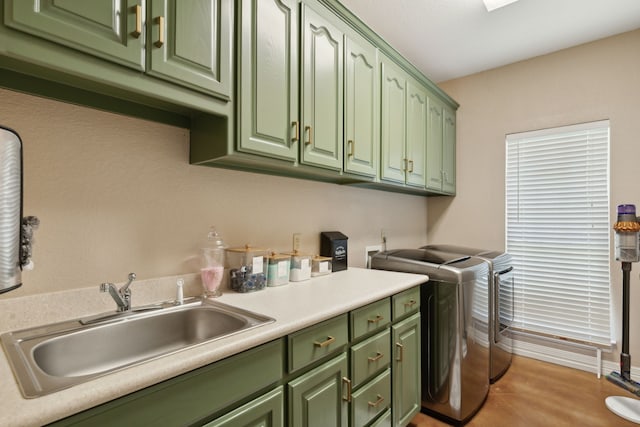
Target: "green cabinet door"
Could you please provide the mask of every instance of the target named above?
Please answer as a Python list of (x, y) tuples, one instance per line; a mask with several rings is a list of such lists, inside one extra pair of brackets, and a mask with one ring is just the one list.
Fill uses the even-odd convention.
[(420, 312), (392, 326), (392, 341), (394, 348), (394, 356), (392, 364), (392, 386), (393, 404), (392, 409), (394, 426), (406, 426), (420, 410), (421, 404), (421, 375), (420, 324)]
[(303, 140), (300, 159), (302, 163), (341, 171), (343, 167), (343, 53), (344, 43), (342, 30), (328, 20), (328, 13), (318, 13), (308, 5), (301, 4), (302, 42), (301, 111)]
[(300, 134), (298, 115), (298, 99), (299, 95), (298, 82), (298, 0), (241, 0), (239, 10), (241, 30), (238, 34), (238, 76), (237, 94), (239, 101), (239, 135), (238, 150), (288, 160), (295, 162), (298, 157), (298, 141)]
[(4, 5), (4, 24), (10, 27), (117, 63), (144, 71), (145, 67), (143, 50), (145, 17), (145, 0), (43, 0), (37, 1), (15, 0), (5, 0)]
[(282, 386), (274, 390), (217, 419), (208, 423), (203, 427), (284, 427), (284, 395)]
[(456, 189), (456, 114), (454, 110), (448, 108), (444, 108), (444, 125), (443, 148), (442, 150), (443, 154), (442, 166), (443, 176), (442, 189), (444, 193), (455, 195)]
[(381, 179), (403, 184), (405, 183), (406, 157), (405, 153), (406, 135), (406, 74), (386, 57), (382, 57), (381, 66)]
[(345, 37), (345, 80), (344, 84), (345, 98), (344, 114), (345, 118), (345, 171), (371, 177), (378, 177), (379, 162), (378, 157), (380, 142), (379, 122), (380, 118), (380, 92), (377, 49), (370, 43), (351, 31)]
[(346, 376), (348, 371), (347, 356), (343, 353), (294, 380), (288, 384), (289, 425), (297, 427), (348, 427), (348, 420), (348, 389)]
[(442, 144), (444, 136), (444, 119), (443, 117), (444, 111), (443, 103), (430, 96), (428, 110), (428, 128), (427, 151), (427, 184), (426, 182), (427, 189), (438, 191), (442, 191), (442, 179), (443, 175), (442, 164), (443, 154), (442, 150), (443, 146)]
[(427, 93), (423, 86), (422, 86), (410, 78), (407, 83), (407, 96), (406, 101), (407, 105), (406, 142), (406, 155), (407, 161), (406, 184), (420, 188), (425, 188), (426, 160), (427, 126), (427, 110), (428, 104)]
[(229, 99), (231, 88), (230, 73), (231, 45), (231, 32), (233, 16), (233, 4), (231, 0), (191, 0), (187, 1), (169, 0), (150, 0), (150, 10), (147, 31), (148, 74), (197, 90), (212, 94), (219, 94)]

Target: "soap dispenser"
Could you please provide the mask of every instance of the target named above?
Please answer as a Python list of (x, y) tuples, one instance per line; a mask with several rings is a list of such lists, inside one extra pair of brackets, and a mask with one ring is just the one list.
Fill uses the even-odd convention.
[(220, 234), (216, 231), (215, 227), (211, 227), (204, 246), (202, 249), (202, 259), (201, 276), (205, 298), (217, 297), (222, 294), (220, 288), (224, 274), (225, 258), (225, 250), (227, 246), (224, 243)]

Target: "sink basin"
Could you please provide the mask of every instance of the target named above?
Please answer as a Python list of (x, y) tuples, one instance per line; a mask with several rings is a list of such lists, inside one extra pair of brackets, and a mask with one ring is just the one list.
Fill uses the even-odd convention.
[(2, 334), (0, 338), (24, 396), (28, 398), (40, 396), (72, 386), (111, 372), (178, 351), (225, 337), (272, 322), (274, 319), (214, 301), (197, 299), (180, 306), (158, 306), (127, 312), (64, 322)]

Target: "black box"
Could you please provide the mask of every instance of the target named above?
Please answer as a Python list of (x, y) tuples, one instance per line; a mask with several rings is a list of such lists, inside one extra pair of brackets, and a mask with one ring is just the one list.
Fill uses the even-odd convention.
[(335, 272), (345, 270), (347, 269), (347, 243), (348, 237), (340, 232), (334, 231), (329, 232), (321, 232), (321, 242), (320, 255), (332, 258), (332, 271)]

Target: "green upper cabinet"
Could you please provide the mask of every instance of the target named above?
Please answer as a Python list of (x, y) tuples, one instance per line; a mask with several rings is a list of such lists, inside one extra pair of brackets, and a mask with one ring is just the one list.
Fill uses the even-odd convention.
[(344, 45), (343, 32), (329, 20), (327, 12), (323, 15), (317, 12), (309, 5), (303, 3), (301, 7), (302, 19), (302, 39), (301, 54), (302, 64), (301, 89), (301, 129), (303, 142), (301, 146), (301, 163), (342, 171), (343, 166), (343, 74), (344, 58), (343, 53)]
[(230, 26), (233, 18), (232, 2), (228, 0), (191, 0), (187, 1), (169, 0), (150, 0), (150, 19), (147, 23), (148, 33), (148, 74), (198, 90), (213, 94), (219, 94), (230, 96), (231, 89), (230, 68), (227, 61), (231, 56)]
[(443, 163), (442, 167), (443, 171), (443, 184), (442, 189), (444, 193), (453, 195), (456, 191), (456, 111), (450, 108), (446, 107), (444, 109), (444, 125), (443, 148)]
[(426, 167), (427, 115), (428, 101), (426, 89), (395, 64), (384, 56), (381, 62), (382, 74), (382, 96), (381, 139), (382, 151), (381, 176), (383, 180), (418, 188), (424, 190)]
[(145, 70), (144, 59), (144, 45), (145, 3), (140, 0), (54, 0), (29, 1), (21, 0), (7, 0), (3, 3), (5, 7), (5, 25), (10, 27), (123, 65), (141, 70)]
[[(83, 52), (105, 60), (139, 70), (171, 82), (200, 92), (216, 95), (228, 100), (231, 95), (231, 71), (233, 4), (232, 0), (192, 0), (185, 2), (174, 0), (58, 0), (24, 1), (20, 0), (6, 0), (5, 5), (5, 24), (10, 27)], [(117, 85), (127, 86), (126, 82), (120, 81)], [(72, 70), (80, 73), (84, 70)]]
[(405, 183), (406, 157), (405, 151), (406, 147), (406, 84), (407, 76), (401, 69), (387, 58), (383, 56), (381, 62), (381, 179), (403, 184)]
[(379, 167), (380, 133), (380, 94), (379, 73), (377, 48), (356, 33), (352, 31), (345, 34), (345, 103), (344, 107), (345, 131), (345, 171), (377, 178)]
[(431, 190), (442, 191), (442, 159), (443, 154), (442, 150), (443, 146), (442, 143), (444, 136), (444, 109), (443, 104), (433, 97), (430, 97), (428, 111), (428, 128), (427, 153), (427, 188)]
[(412, 79), (407, 80), (407, 93), (406, 154), (406, 161), (407, 165), (406, 176), (406, 184), (421, 188), (425, 188), (426, 160), (427, 126), (427, 112), (428, 100), (426, 90), (420, 85)]
[(240, 104), (238, 109), (240, 122), (238, 150), (251, 153), (265, 155), (295, 162), (298, 157), (298, 141), (300, 133), (298, 117), (298, 27), (298, 0), (241, 0), (239, 13), (241, 22), (238, 44), (238, 61), (239, 81), (237, 93)]
[(444, 194), (455, 195), (456, 185), (455, 155), (456, 137), (456, 116), (454, 110), (446, 106), (440, 101), (433, 97), (429, 97), (428, 118), (427, 163), (427, 189), (431, 190)]

